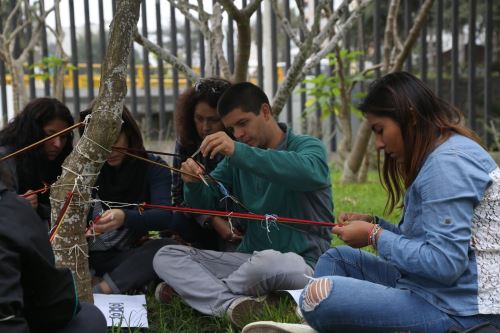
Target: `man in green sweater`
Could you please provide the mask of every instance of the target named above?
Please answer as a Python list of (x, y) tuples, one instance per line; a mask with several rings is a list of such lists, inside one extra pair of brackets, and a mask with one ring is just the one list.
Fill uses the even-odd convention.
[[(296, 135), (284, 125), (274, 119), (268, 98), (260, 88), (248, 82), (234, 84), (220, 97), (218, 111), (226, 128), (232, 132), (236, 142), (223, 131), (207, 136), (201, 145), (201, 154), (213, 158), (217, 153), (226, 156), (210, 174), (253, 213), (320, 221), (334, 221), (331, 191), (331, 183), (324, 145), (318, 139), (304, 135)], [(330, 227), (301, 224), (275, 223), (271, 217), (264, 221), (239, 221), (244, 231), (244, 237), (236, 252), (221, 252), (194, 249), (186, 246), (174, 245), (164, 247), (156, 255), (153, 263), (156, 273), (193, 308), (205, 314), (222, 315), (226, 312), (235, 325), (241, 326), (249, 312), (256, 310), (269, 292), (276, 290), (304, 288), (319, 256), (330, 247)], [(196, 178), (183, 174), (185, 199), (189, 206), (207, 209), (215, 209), (222, 196)], [(181, 170), (191, 174), (204, 175), (204, 169), (189, 158), (182, 166)], [(163, 283), (157, 291), (161, 294), (161, 288), (169, 288)]]

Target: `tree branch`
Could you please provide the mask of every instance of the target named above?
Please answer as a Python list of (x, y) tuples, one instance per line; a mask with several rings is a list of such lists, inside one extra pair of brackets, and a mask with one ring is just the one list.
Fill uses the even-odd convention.
[(160, 47), (143, 36), (135, 29), (134, 38), (135, 42), (136, 42), (144, 47), (150, 52), (154, 53), (156, 55), (161, 59), (170, 64), (180, 72), (184, 73), (189, 80), (193, 82), (199, 79), (199, 76), (189, 67), (181, 61), (176, 57), (166, 50)]
[(240, 20), (244, 17), (243, 16), (240, 10), (235, 6), (233, 1), (229, 0), (219, 0), (218, 2), (223, 6), (225, 10), (228, 14), (230, 16), (236, 21)]
[(246, 7), (241, 10), (242, 15), (245, 17), (250, 18), (257, 9), (259, 8), (262, 1), (263, 0), (252, 0)]
[(195, 17), (190, 13), (190, 9), (192, 10), (196, 10), (199, 8), (197, 7), (192, 5), (185, 1), (180, 1), (176, 2), (175, 0), (167, 0), (177, 9), (194, 24), (198, 26), (201, 26), (201, 22)]
[(294, 42), (297, 47), (302, 47), (302, 43), (300, 40), (300, 36), (294, 33), (294, 32), (289, 21), (281, 12), (277, 6), (277, 1), (275, 0), (271, 0), (271, 4), (274, 11), (278, 19), (279, 20), (284, 31), (290, 39)]
[(402, 67), (405, 60), (411, 51), (412, 48), (421, 31), (422, 28), (432, 7), (434, 0), (426, 0), (422, 6), (415, 20), (415, 22), (404, 44), (403, 49), (398, 56), (395, 63), (391, 69), (391, 72), (399, 71)]
[(326, 38), (335, 34), (336, 23), (340, 17), (342, 17), (346, 12), (348, 8), (349, 2), (348, 0), (344, 0), (341, 4), (336, 10), (329, 18), (322, 30), (315, 39), (314, 44), (321, 45)]
[(310, 31), (309, 30), (306, 23), (304, 9), (304, 1), (302, 0), (296, 0), (296, 4), (299, 12), (299, 25), (300, 29), (304, 35), (308, 35)]
[(357, 19), (361, 14), (361, 13), (371, 1), (369, 0), (364, 0), (355, 10), (351, 12), (349, 18), (341, 25), (337, 31), (336, 35), (328, 42), (326, 46), (312, 57), (308, 61), (304, 69), (304, 73), (306, 73), (319, 63), (320, 59), (325, 58), (328, 53), (329, 53), (338, 45), (339, 41), (343, 39), (348, 30), (355, 24)]
[(222, 20), (222, 11), (220, 5), (216, 4), (213, 9), (213, 14), (211, 19), (212, 25), (212, 32), (214, 39), (214, 49), (217, 55), (217, 58), (219, 62), (219, 65), (224, 77), (228, 79), (231, 79), (232, 74), (230, 70), (229, 65), (223, 53), (223, 44), (222, 46), (223, 41)]
[(395, 27), (394, 22), (396, 20), (399, 0), (391, 0), (389, 7), (388, 15), (387, 17), (384, 36), (384, 44), (383, 49), (384, 57), (383, 68), (385, 72), (390, 68), (391, 50), (393, 43), (393, 38), (394, 34), (392, 30)]
[(19, 10), (20, 12), (20, 7), (23, 2), (21, 1), (17, 1), (15, 6), (8, 16), (5, 22), (4, 21), (3, 35), (6, 36), (8, 35), (11, 30), (13, 21)]

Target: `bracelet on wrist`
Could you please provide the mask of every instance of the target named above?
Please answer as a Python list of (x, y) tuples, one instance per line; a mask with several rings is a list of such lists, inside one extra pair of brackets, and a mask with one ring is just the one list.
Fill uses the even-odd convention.
[(371, 230), (369, 238), (369, 244), (375, 249), (377, 249), (378, 234), (382, 229), (382, 227), (380, 225), (376, 224), (375, 223)]

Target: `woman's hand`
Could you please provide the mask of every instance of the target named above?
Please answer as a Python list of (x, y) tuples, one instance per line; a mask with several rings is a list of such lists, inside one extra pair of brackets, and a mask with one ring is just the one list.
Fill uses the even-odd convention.
[(346, 222), (358, 220), (359, 221), (364, 221), (372, 223), (374, 222), (374, 218), (372, 215), (364, 214), (349, 212), (343, 212), (339, 214), (338, 220), (340, 224), (345, 224)]
[(110, 231), (115, 230), (123, 226), (125, 217), (124, 211), (120, 209), (111, 209), (104, 212), (98, 221), (93, 225), (94, 232), (98, 234)]
[(37, 194), (33, 194), (31, 195), (29, 194), (34, 192), (33, 190), (29, 190), (23, 194), (23, 198), (27, 200), (30, 204), (32, 207), (32, 208), (36, 210), (38, 206), (38, 196)]
[(215, 216), (211, 218), (211, 225), (214, 230), (219, 234), (221, 238), (227, 241), (232, 242), (240, 241), (242, 238), (242, 236), (239, 230), (235, 228), (230, 229), (232, 228), (231, 227), (227, 221), (223, 218), (216, 216)]
[(355, 220), (353, 221), (347, 221), (341, 226), (336, 226), (332, 228), (332, 232), (348, 245), (354, 248), (360, 248), (369, 245), (369, 234), (372, 229), (374, 225), (368, 222), (359, 220)]

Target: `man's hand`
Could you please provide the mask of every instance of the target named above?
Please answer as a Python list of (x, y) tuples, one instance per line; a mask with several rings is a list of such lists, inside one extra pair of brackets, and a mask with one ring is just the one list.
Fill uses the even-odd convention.
[(219, 153), (225, 156), (232, 156), (234, 152), (235, 148), (235, 144), (233, 140), (228, 136), (226, 132), (220, 131), (213, 134), (206, 136), (201, 145), (201, 151), (204, 157), (208, 156), (212, 159)]
[(36, 210), (38, 206), (38, 195), (36, 194), (29, 195), (29, 194), (35, 192), (32, 190), (28, 190), (27, 192), (23, 194), (24, 199), (25, 199), (29, 202), (32, 207), (32, 208)]
[(360, 248), (369, 245), (369, 233), (373, 226), (373, 224), (365, 221), (356, 220), (354, 221), (350, 221), (342, 226), (337, 226), (332, 228), (332, 232), (348, 245), (354, 248)]
[(200, 175), (200, 176), (205, 174), (205, 171), (202, 166), (201, 166), (192, 159), (190, 158), (181, 164), (181, 166), (180, 170), (184, 172), (186, 173), (182, 173), (181, 172), (181, 177), (184, 183), (192, 183), (201, 181), (200, 177), (195, 177), (188, 174), (191, 174), (196, 175)]
[(223, 218), (216, 216), (215, 216), (211, 218), (211, 225), (214, 230), (219, 234), (221, 238), (227, 241), (232, 242), (240, 241), (242, 238), (242, 236), (239, 230), (235, 228), (234, 227), (231, 231), (231, 227), (227, 221)]
[(124, 224), (125, 214), (123, 210), (119, 209), (111, 209), (104, 212), (97, 223), (93, 227), (95, 233), (102, 233), (118, 229)]

